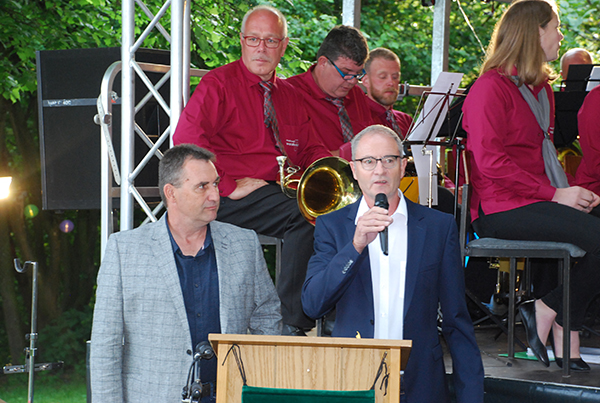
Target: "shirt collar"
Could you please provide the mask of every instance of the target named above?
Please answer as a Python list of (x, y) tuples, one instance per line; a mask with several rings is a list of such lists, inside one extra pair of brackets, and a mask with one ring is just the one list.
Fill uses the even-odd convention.
[[(545, 81), (544, 81), (539, 84), (538, 85), (533, 87), (533, 89), (527, 85), (527, 87), (537, 98), (538, 93), (543, 89), (546, 83)], [(511, 76), (518, 76), (518, 71), (515, 65), (512, 69), (511, 72)], [(512, 81), (511, 77), (507, 77), (508, 79)]]
[[(240, 59), (237, 61), (243, 77), (248, 85), (248, 87), (257, 86), (262, 81), (260, 77), (255, 74), (251, 73), (244, 64), (242, 59)], [(272, 76), (268, 81), (272, 81), (275, 88), (277, 86), (277, 82), (276, 69)]]
[(368, 104), (371, 110), (379, 116), (381, 116), (385, 119), (386, 117), (386, 113), (387, 109), (382, 105), (378, 103), (366, 95), (367, 101)]
[[(167, 217), (165, 217), (165, 221), (172, 247), (174, 253), (179, 253), (183, 255), (179, 246), (176, 242), (172, 234), (169, 226)], [(207, 225), (207, 230), (205, 239), (203, 247), (198, 251), (197, 255), (201, 253), (210, 247), (212, 243), (212, 239), (211, 234), (210, 225), (211, 224)], [(169, 213), (164, 213), (167, 214)]]

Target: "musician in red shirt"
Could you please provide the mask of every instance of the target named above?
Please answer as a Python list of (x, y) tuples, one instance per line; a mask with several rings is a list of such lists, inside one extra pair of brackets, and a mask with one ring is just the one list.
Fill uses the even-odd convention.
[(267, 6), (257, 6), (248, 12), (243, 20), (240, 38), (242, 53), (241, 59), (213, 70), (204, 76), (181, 115), (173, 140), (175, 144), (192, 143), (212, 151), (216, 156), (216, 167), (221, 178), (220, 187), (221, 202), (217, 219), (254, 230), (258, 233), (283, 239), (282, 268), (276, 286), (282, 303), (284, 334), (301, 334), (314, 326), (314, 321), (303, 314), (300, 295), (308, 261), (312, 253), (313, 227), (300, 214), (296, 200), (285, 196), (276, 182), (279, 178), (276, 156), (286, 155), (290, 164), (305, 168), (317, 159), (331, 155), (314, 136), (314, 128), (301, 98), (290, 84), (276, 76), (275, 71), (288, 43), (286, 20), (279, 10)]
[(286, 80), (298, 89), (303, 96), (310, 115), (315, 122), (319, 138), (325, 146), (329, 150), (335, 155), (339, 155), (339, 147), (348, 142), (358, 133), (373, 123), (365, 94), (356, 84), (364, 75), (363, 67), (368, 54), (368, 46), (366, 40), (360, 31), (356, 28), (342, 25), (334, 27), (327, 35), (317, 53), (317, 61), (307, 72), (291, 77)]
[(390, 50), (385, 48), (376, 48), (369, 53), (369, 57), (365, 64), (366, 75), (364, 76), (362, 81), (366, 89), (368, 98), (368, 104), (371, 111), (374, 122), (388, 127), (396, 132), (401, 139), (405, 139), (413, 120), (411, 116), (403, 112), (395, 110), (393, 107), (398, 97), (401, 72), (400, 60), (396, 54)]
[[(579, 186), (569, 186), (564, 178), (559, 184), (554, 175), (547, 176), (542, 151), (545, 134), (552, 135), (554, 115), (552, 91), (549, 83), (557, 77), (547, 63), (557, 58), (562, 36), (557, 7), (543, 0), (518, 0), (510, 6), (496, 26), (480, 76), (470, 90), (463, 106), (463, 126), (468, 134), (467, 152), (469, 156), (473, 196), (470, 202), (473, 225), (479, 236), (506, 239), (565, 242), (575, 244), (587, 252), (571, 270), (571, 346), (569, 367), (575, 371), (590, 371), (589, 367), (580, 357), (578, 331), (582, 326), (586, 308), (597, 293), (600, 279), (600, 220), (596, 215), (600, 196)], [(556, 363), (562, 367), (563, 320), (562, 315), (562, 285), (540, 299), (523, 302), (520, 309), (529, 344), (537, 358), (546, 366), (550, 365), (545, 345), (551, 331), (554, 338)]]
[(579, 140), (583, 155), (581, 162), (576, 173), (576, 183), (580, 186), (584, 187), (600, 195), (600, 120), (598, 113), (600, 110), (600, 86), (596, 86), (587, 95), (583, 104), (578, 114)]

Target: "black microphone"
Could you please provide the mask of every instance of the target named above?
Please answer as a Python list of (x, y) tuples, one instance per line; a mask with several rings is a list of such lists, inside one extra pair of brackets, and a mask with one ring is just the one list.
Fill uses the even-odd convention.
[[(384, 255), (388, 256), (388, 227), (384, 227), (386, 228), (379, 233), (381, 249)], [(389, 204), (387, 198), (387, 197), (384, 193), (380, 193), (376, 195), (374, 205), (382, 208), (387, 210), (389, 208)]]
[(214, 351), (209, 341), (203, 341), (199, 343), (198, 343), (195, 348), (194, 360), (199, 360), (203, 359), (206, 360), (210, 360), (214, 355)]

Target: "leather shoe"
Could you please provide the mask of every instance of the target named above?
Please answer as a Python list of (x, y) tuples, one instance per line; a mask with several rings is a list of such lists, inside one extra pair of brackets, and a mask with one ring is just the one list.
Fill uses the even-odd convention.
[(535, 300), (531, 300), (522, 303), (519, 307), (523, 324), (525, 328), (527, 338), (529, 345), (537, 359), (548, 368), (550, 364), (546, 348), (538, 337), (537, 330), (535, 312)]
[[(588, 364), (579, 357), (578, 359), (571, 358), (569, 361), (569, 367), (571, 371), (582, 372), (588, 372), (591, 370)], [(555, 353), (555, 361), (559, 368), (563, 368), (563, 358), (556, 357)], [(555, 352), (555, 348), (554, 344), (553, 335), (551, 335), (550, 340), (553, 353)]]
[[(569, 367), (571, 371), (584, 372), (588, 372), (591, 370), (588, 364), (580, 358), (576, 358), (578, 359), (570, 359), (569, 362)], [(561, 368), (563, 368), (563, 360), (564, 359), (555, 357), (555, 361), (557, 365)]]
[(284, 324), (282, 330), (282, 335), (289, 336), (306, 336), (306, 334), (304, 330), (296, 326)]

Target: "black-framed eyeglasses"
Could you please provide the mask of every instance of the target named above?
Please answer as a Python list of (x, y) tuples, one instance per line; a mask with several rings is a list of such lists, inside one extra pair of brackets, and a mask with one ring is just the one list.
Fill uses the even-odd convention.
[(347, 81), (350, 81), (354, 79), (360, 80), (365, 76), (366, 72), (363, 68), (361, 74), (349, 74), (343, 73), (329, 57), (327, 57), (328, 61), (333, 65), (343, 79)]
[(280, 44), (285, 38), (260, 38), (253, 36), (246, 36), (242, 34), (243, 39), (245, 44), (250, 47), (256, 47), (260, 46), (261, 41), (264, 41), (265, 47), (273, 49), (278, 48)]
[(353, 160), (357, 162), (360, 162), (363, 168), (368, 171), (374, 170), (377, 165), (377, 162), (381, 162), (383, 168), (387, 169), (391, 169), (396, 167), (398, 159), (402, 157), (399, 155), (387, 155), (380, 158), (370, 157), (366, 157)]

